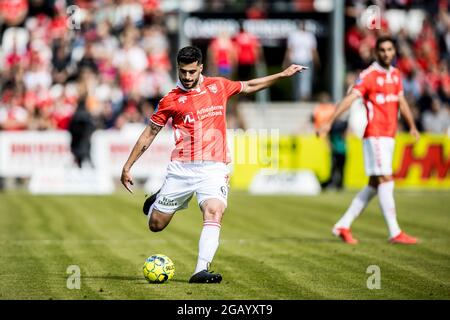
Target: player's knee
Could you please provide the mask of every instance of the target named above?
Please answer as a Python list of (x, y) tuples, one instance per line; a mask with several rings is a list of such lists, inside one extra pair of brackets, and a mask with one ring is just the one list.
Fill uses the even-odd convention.
[(225, 210), (225, 206), (222, 204), (217, 203), (213, 204), (209, 204), (205, 206), (205, 214), (215, 221), (220, 221), (223, 215)]
[(149, 230), (153, 232), (159, 232), (163, 230), (165, 226), (163, 226), (157, 223), (149, 223)]
[(161, 221), (157, 219), (150, 219), (149, 223), (149, 227), (150, 231), (154, 232), (158, 232), (161, 231), (165, 228), (166, 224)]

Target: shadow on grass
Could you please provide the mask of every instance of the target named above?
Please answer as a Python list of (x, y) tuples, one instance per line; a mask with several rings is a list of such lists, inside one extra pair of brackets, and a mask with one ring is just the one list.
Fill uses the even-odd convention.
[(112, 280), (131, 281), (140, 281), (145, 279), (143, 277), (133, 276), (129, 276), (111, 275), (101, 275), (99, 276), (82, 276), (83, 279), (101, 279)]
[[(101, 275), (99, 276), (83, 276), (83, 279), (94, 279), (111, 280), (128, 281), (139, 282), (143, 284), (149, 284), (145, 279), (143, 276), (131, 276), (111, 275)], [(179, 279), (173, 279), (168, 282), (167, 283), (173, 282), (178, 283), (188, 283), (188, 281), (187, 280)], [(151, 285), (162, 285), (167, 284), (165, 283), (159, 284), (156, 283)]]

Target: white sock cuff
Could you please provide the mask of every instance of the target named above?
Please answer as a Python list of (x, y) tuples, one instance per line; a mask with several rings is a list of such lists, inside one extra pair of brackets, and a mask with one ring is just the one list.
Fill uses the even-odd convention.
[(391, 181), (386, 181), (379, 184), (378, 187), (388, 187), (392, 186), (393, 187), (395, 183), (394, 180), (389, 180)]
[(385, 193), (383, 192), (392, 193), (393, 195), (394, 189), (394, 181), (392, 180), (390, 181), (384, 182), (379, 184), (378, 187), (378, 195), (380, 195), (380, 193)]
[(221, 228), (221, 224), (213, 220), (204, 220), (203, 225), (203, 227), (216, 227), (220, 229)]

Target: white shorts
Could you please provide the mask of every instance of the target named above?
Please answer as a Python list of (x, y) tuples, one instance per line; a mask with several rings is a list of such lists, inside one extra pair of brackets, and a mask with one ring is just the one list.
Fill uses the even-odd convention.
[(392, 165), (395, 142), (394, 138), (388, 137), (370, 137), (363, 140), (364, 162), (365, 168), (365, 172), (367, 176), (371, 176), (392, 175)]
[(179, 210), (187, 208), (189, 202), (194, 194), (196, 193), (199, 206), (206, 200), (211, 199), (217, 199), (223, 202), (227, 207), (227, 199), (229, 188), (228, 180), (230, 171), (228, 167), (225, 163), (208, 161), (191, 163), (187, 162), (171, 161), (168, 166), (166, 178), (154, 204), (153, 208), (164, 213), (172, 214)]

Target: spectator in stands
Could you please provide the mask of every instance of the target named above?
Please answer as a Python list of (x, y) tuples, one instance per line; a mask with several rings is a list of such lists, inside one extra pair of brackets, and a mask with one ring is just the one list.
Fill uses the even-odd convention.
[(59, 83), (65, 83), (69, 77), (71, 73), (70, 66), (71, 62), (71, 58), (69, 50), (69, 45), (61, 40), (55, 41), (52, 50), (52, 77), (54, 82)]
[(287, 48), (284, 61), (284, 65), (288, 65), (292, 63), (302, 65), (309, 68), (308, 75), (302, 76), (295, 75), (293, 81), (293, 85), (294, 99), (297, 101), (302, 100), (302, 101), (311, 99), (313, 84), (314, 77), (314, 66), (320, 66), (320, 61), (317, 49), (317, 41), (315, 36), (313, 33), (306, 30), (304, 21), (300, 21), (298, 24), (298, 30), (297, 30), (289, 35), (287, 41)]
[(82, 11), (81, 29), (67, 29), (66, 1), (35, 1), (30, 4), (25, 0), (10, 1), (0, 0), (0, 16), (3, 22), (0, 32), (1, 45), (0, 66), (2, 73), (0, 84), (1, 103), (0, 110), (0, 130), (37, 129), (67, 129), (71, 118), (78, 103), (77, 80), (88, 89), (82, 103), (93, 118), (98, 128), (111, 128), (122, 119), (142, 122), (157, 102), (172, 86), (173, 80), (170, 76), (171, 62), (168, 55), (169, 49), (168, 35), (163, 26), (161, 5), (159, 0), (134, 0), (120, 1), (106, 0), (101, 5), (97, 2), (76, 0), (69, 3), (76, 4)]
[(169, 43), (166, 32), (162, 26), (158, 25), (152, 25), (143, 28), (143, 37), (140, 44), (147, 54), (148, 64), (149, 68), (157, 68), (169, 71), (171, 70), (171, 67), (169, 53)]
[(256, 77), (256, 71), (255, 69), (260, 61), (262, 56), (261, 51), (261, 45), (259, 39), (253, 34), (245, 30), (242, 22), (241, 22), (239, 31), (236, 35), (234, 39), (235, 46), (237, 54), (237, 71), (238, 79), (244, 80), (248, 80)]
[(442, 60), (440, 66), (440, 86), (438, 92), (440, 98), (443, 103), (450, 104), (450, 78), (449, 67), (450, 61)]
[[(420, 132), (424, 131), (424, 129), (422, 123), (422, 119), (420, 110), (417, 105), (415, 101), (414, 97), (409, 96), (405, 95), (406, 98), (410, 107), (413, 118), (413, 120), (416, 126), (418, 131)], [(399, 124), (399, 130), (402, 131), (408, 131), (408, 125), (403, 117), (402, 117)]]
[(449, 109), (448, 105), (442, 105), (441, 101), (436, 97), (432, 99), (431, 110), (424, 111), (423, 117), (423, 121), (422, 121), (424, 129), (429, 132), (436, 133), (447, 133), (450, 127), (450, 116)]
[(254, 0), (246, 10), (246, 17), (249, 19), (262, 19), (266, 18), (269, 10), (267, 2), (267, 0)]
[(3, 98), (0, 105), (0, 130), (14, 131), (27, 129), (28, 123), (30, 120), (30, 116), (26, 109), (24, 108), (23, 103), (22, 95), (18, 88), (14, 90), (9, 90), (4, 93)]
[(88, 68), (92, 70), (95, 73), (99, 72), (98, 71), (97, 61), (95, 56), (94, 53), (94, 46), (92, 41), (87, 41), (85, 45), (85, 50), (83, 55), (80, 61), (78, 62), (77, 69), (80, 70), (84, 68)]
[(87, 95), (86, 93), (82, 93), (77, 109), (74, 114), (70, 122), (68, 130), (71, 135), (71, 151), (74, 157), (75, 163), (80, 169), (83, 165), (88, 164), (92, 165), (90, 153), (91, 151), (91, 136), (95, 129), (95, 124), (92, 116), (89, 112), (86, 107), (86, 101)]
[(236, 64), (236, 54), (233, 42), (228, 32), (223, 29), (218, 35), (218, 36), (212, 39), (208, 47), (207, 52), (209, 75), (212, 76), (231, 77), (234, 71)]
[(416, 77), (416, 73), (415, 71), (411, 71), (411, 72), (405, 74), (403, 80), (403, 85), (404, 93), (407, 98), (411, 98), (415, 100), (419, 98), (421, 93), (421, 89), (418, 81)]

